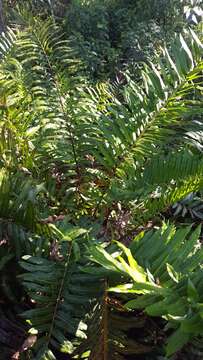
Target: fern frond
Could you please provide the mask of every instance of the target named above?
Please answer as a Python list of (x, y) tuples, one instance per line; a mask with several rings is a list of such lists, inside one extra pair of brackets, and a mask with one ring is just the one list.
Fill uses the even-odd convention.
[[(18, 150), (26, 155), (21, 161), (21, 166), (33, 171), (35, 176), (45, 179), (49, 187), (50, 172), (54, 172), (57, 168), (60, 174), (65, 164), (66, 170), (65, 178), (75, 195), (73, 202), (83, 201), (79, 190), (82, 173), (80, 166), (78, 147), (79, 137), (75, 128), (77, 124), (77, 113), (76, 109), (79, 95), (78, 84), (83, 80), (82, 75), (78, 78), (76, 74), (81, 66), (74, 51), (71, 46), (71, 40), (65, 40), (63, 35), (52, 19), (44, 21), (25, 13), (29, 16), (22, 15), (27, 27), (18, 33), (14, 52), (0, 65), (0, 80), (2, 88), (2, 115), (7, 121), (8, 132), (12, 130), (14, 140), (16, 132), (21, 131), (20, 143), (15, 144)], [(14, 165), (19, 162), (19, 158), (13, 157)], [(62, 198), (66, 196), (66, 189), (62, 189)], [(14, 154), (14, 145), (10, 144), (11, 149)], [(50, 186), (54, 187), (54, 180)], [(24, 121), (22, 123), (22, 112)], [(4, 144), (4, 154), (6, 149)]]
[(181, 200), (191, 192), (201, 190), (202, 186), (203, 164), (201, 158), (187, 151), (182, 151), (175, 153), (170, 153), (170, 156), (159, 156), (153, 157), (151, 161), (145, 161), (145, 167), (141, 173), (137, 175), (136, 169), (132, 170), (128, 175), (128, 179), (123, 184), (118, 181), (112, 182), (111, 195), (108, 201), (115, 199), (122, 201), (127, 205), (130, 202), (133, 208), (134, 216), (138, 223), (148, 220), (157, 214), (166, 210), (170, 206)]
[(1, 307), (0, 312), (0, 339), (1, 353), (2, 359), (9, 360), (13, 357), (18, 355), (21, 351), (22, 346), (26, 339), (26, 328), (20, 319), (14, 314), (19, 310), (15, 308), (10, 311), (10, 313), (6, 311), (6, 307)]
[(191, 193), (187, 196), (183, 199), (183, 200), (176, 203), (172, 206), (172, 210), (174, 218), (180, 217), (185, 218), (185, 217), (198, 220), (202, 220), (203, 216), (202, 212), (203, 208), (202, 200), (200, 196), (199, 196), (195, 193)]
[(178, 201), (184, 199), (189, 193), (197, 191), (203, 188), (203, 181), (202, 177), (195, 176), (190, 178), (186, 181), (181, 182), (183, 183), (175, 186), (172, 185), (167, 188), (169, 189), (163, 188), (159, 193), (158, 189), (158, 196), (153, 199), (153, 195), (140, 206), (139, 205), (135, 211), (134, 215), (137, 216), (138, 221), (146, 221), (151, 218), (157, 214), (166, 210), (169, 206), (174, 204)]
[(146, 340), (144, 341), (138, 337), (135, 339), (129, 335), (138, 329), (144, 329), (147, 322), (147, 318), (137, 317), (134, 313), (133, 315), (125, 311), (121, 304), (115, 299), (108, 297), (107, 292), (104, 290), (104, 297), (95, 305), (88, 323), (87, 340), (82, 343), (80, 347), (76, 350), (75, 355), (79, 357), (79, 359), (86, 358), (90, 360), (103, 359), (115, 359), (124, 360), (127, 356), (132, 355), (136, 356), (146, 354), (151, 352), (153, 348), (153, 336), (150, 337), (148, 331), (145, 332)]
[(129, 309), (144, 309), (151, 316), (162, 316), (167, 320), (170, 326), (174, 329), (173, 334), (169, 336), (166, 348), (167, 356), (170, 356), (179, 349), (186, 343), (197, 336), (202, 336), (202, 311), (201, 307), (202, 297), (202, 249), (200, 245), (199, 239), (201, 228), (200, 226), (191, 232), (191, 226), (176, 230), (174, 226), (166, 225), (160, 230), (139, 234), (132, 243), (129, 250), (122, 244), (118, 243), (118, 248), (123, 254), (116, 252), (111, 255), (101, 247), (95, 247), (91, 253), (93, 261), (100, 264), (106, 269), (110, 267), (119, 273), (122, 270), (129, 278), (129, 282), (109, 289), (112, 292), (128, 294), (130, 298), (125, 307)]
[[(127, 106), (118, 102), (109, 108), (109, 117), (101, 115), (101, 120), (99, 126), (103, 139), (98, 144), (98, 148), (103, 156), (103, 162), (106, 158), (106, 168), (115, 163), (115, 168), (119, 165), (130, 151), (137, 161), (141, 158), (148, 156), (152, 153), (156, 152), (156, 147), (161, 145), (167, 139), (168, 143), (174, 134), (174, 124), (179, 126), (184, 124), (186, 112), (189, 117), (190, 113), (189, 109), (199, 114), (201, 110), (200, 103), (194, 99), (186, 99), (186, 95), (192, 94), (202, 80), (201, 72), (202, 66), (200, 54), (202, 47), (200, 41), (196, 40), (195, 46), (199, 49), (197, 55), (194, 50), (193, 38), (191, 34), (190, 39), (190, 45), (187, 45), (182, 36), (176, 42), (171, 56), (175, 58), (174, 63), (171, 58), (164, 70), (160, 63), (157, 68), (152, 63), (143, 73), (143, 78), (145, 89), (129, 80), (129, 84), (126, 88), (124, 93)], [(184, 59), (181, 69), (179, 65), (179, 73), (176, 67), (176, 61), (179, 62), (179, 58)], [(169, 56), (168, 50), (164, 57)], [(93, 157), (94, 152), (90, 151)], [(115, 161), (119, 161), (117, 166)], [(93, 102), (97, 99), (92, 98)], [(114, 156), (117, 158), (113, 161)]]
[(44, 190), (43, 184), (37, 185), (32, 179), (28, 179), (24, 174), (20, 173), (12, 174), (6, 171), (1, 171), (0, 176), (0, 190), (1, 194), (0, 209), (0, 230), (2, 235), (6, 240), (10, 248), (15, 249), (16, 257), (19, 258), (24, 254), (31, 251), (31, 253), (35, 252), (34, 247), (38, 244), (39, 254), (42, 248), (46, 251), (51, 240), (54, 236), (58, 237), (55, 228), (43, 221), (40, 213), (38, 199)]
[(1, 61), (6, 61), (6, 60), (9, 56), (11, 57), (16, 45), (17, 38), (17, 34), (10, 28), (7, 28), (5, 33), (2, 33), (0, 37), (0, 55)]
[[(193, 128), (193, 120), (195, 116), (200, 119), (202, 108), (201, 95), (202, 73), (202, 62), (201, 58), (202, 44), (192, 31), (185, 40), (182, 35), (175, 41), (171, 54), (165, 49), (163, 57), (158, 62), (157, 66), (150, 64), (143, 73), (143, 84), (136, 84), (128, 76), (128, 83), (124, 91), (124, 99), (122, 103), (112, 95), (109, 95), (106, 109), (99, 110), (99, 93), (90, 92), (90, 98), (84, 106), (84, 112), (89, 120), (79, 123), (80, 135), (79, 153), (86, 154), (86, 161), (80, 160), (89, 171), (91, 178), (92, 188), (100, 199), (97, 204), (102, 202), (115, 182), (115, 188), (120, 183), (119, 189), (126, 184), (127, 178), (135, 179), (142, 172), (148, 161), (158, 154), (163, 154), (167, 146), (180, 150), (183, 143), (184, 135), (187, 131), (187, 127)], [(194, 123), (195, 129), (198, 123)], [(181, 64), (179, 58), (182, 57)], [(199, 121), (201, 127), (201, 119)]]
[[(36, 345), (33, 349), (36, 359), (49, 358), (48, 354), (54, 358), (54, 353), (53, 349), (69, 354), (73, 353), (75, 348), (86, 338), (86, 329), (87, 331), (86, 318), (91, 308), (91, 304), (101, 294), (101, 290), (99, 282), (97, 287), (95, 287), (95, 276), (88, 275), (81, 272), (80, 268), (84, 263), (84, 259), (80, 258), (80, 246), (74, 241), (67, 246), (63, 245), (64, 249), (60, 261), (50, 260), (43, 258), (26, 256), (20, 264), (27, 272), (20, 276), (24, 286), (27, 290), (31, 299), (36, 305), (34, 308), (27, 311), (22, 316), (28, 320), (32, 327), (38, 335), (38, 340)], [(71, 231), (70, 236), (72, 239), (81, 233)]]

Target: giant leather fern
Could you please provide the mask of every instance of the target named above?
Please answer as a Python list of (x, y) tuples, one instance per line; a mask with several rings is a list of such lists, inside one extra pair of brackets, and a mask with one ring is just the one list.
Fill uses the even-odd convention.
[[(139, 234), (129, 250), (121, 244), (115, 249), (113, 244), (106, 248), (101, 242), (120, 235), (119, 230), (112, 226), (109, 219), (118, 216), (118, 210), (128, 214), (129, 228), (121, 218), (124, 233), (140, 231), (133, 227), (147, 222), (190, 193), (202, 188), (202, 160), (198, 151), (188, 144), (188, 132), (194, 135), (202, 129), (202, 42), (192, 30), (176, 37), (169, 51), (165, 47), (156, 62), (144, 66), (139, 83), (134, 82), (129, 73), (125, 74), (125, 84), (118, 99), (110, 86), (106, 83), (93, 86), (85, 76), (84, 68), (72, 44), (72, 39), (67, 37), (57, 25), (53, 14), (46, 20), (24, 9), (19, 9), (17, 17), (17, 25), (1, 36), (0, 43), (0, 167), (0, 288), (2, 293), (0, 300), (0, 340), (4, 353), (14, 356), (24, 355), (37, 360), (55, 360), (61, 352), (72, 358), (101, 359), (121, 359), (151, 352), (156, 342), (145, 318), (136, 313), (131, 314), (130, 308), (145, 308), (149, 315), (162, 315), (177, 331), (168, 344), (167, 353), (173, 353), (175, 336), (179, 335), (180, 345), (202, 333), (201, 263), (202, 253), (198, 241), (199, 229), (183, 228), (177, 230), (171, 225), (154, 232)], [(107, 287), (112, 286), (111, 292), (123, 292), (133, 300), (124, 307), (125, 300), (110, 298)], [(13, 333), (19, 323), (19, 339), (9, 352), (6, 334), (10, 340)], [(140, 325), (143, 330), (145, 340), (132, 336)], [(7, 300), (12, 311), (1, 317)], [(15, 272), (12, 283), (11, 275), (8, 270), (12, 262)], [(104, 267), (95, 266), (95, 261)], [(115, 287), (121, 281), (121, 287)]]

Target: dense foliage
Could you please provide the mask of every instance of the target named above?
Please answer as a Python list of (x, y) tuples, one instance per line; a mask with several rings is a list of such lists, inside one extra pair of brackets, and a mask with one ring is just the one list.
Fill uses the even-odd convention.
[(202, 100), (203, 78), (201, 9), (198, 2), (153, 0), (147, 1), (75, 1), (32, 1), (5, 1), (4, 8), (6, 31), (1, 34), (0, 45), (0, 166), (0, 346), (2, 359), (42, 360), (69, 359), (158, 359), (201, 359), (203, 346), (202, 333), (202, 235), (201, 222), (203, 217)]

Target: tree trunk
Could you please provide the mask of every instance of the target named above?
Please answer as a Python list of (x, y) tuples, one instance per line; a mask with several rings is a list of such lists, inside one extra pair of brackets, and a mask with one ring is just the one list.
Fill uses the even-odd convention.
[(3, 7), (2, 0), (0, 0), (0, 33), (2, 33), (5, 29), (4, 20), (3, 11)]

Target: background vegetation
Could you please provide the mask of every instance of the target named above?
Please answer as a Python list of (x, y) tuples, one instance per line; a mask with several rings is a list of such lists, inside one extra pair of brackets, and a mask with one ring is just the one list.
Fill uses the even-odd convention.
[(27, 1), (9, 0), (2, 4), (0, 52), (0, 235), (0, 346), (2, 359), (64, 360), (73, 359), (160, 360), (203, 359), (202, 240), (203, 198), (202, 119), (203, 59), (201, 1), (151, 0), (128, 1), (118, 0)]

